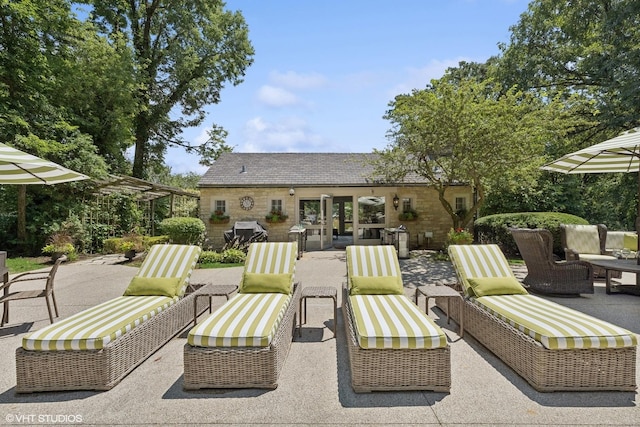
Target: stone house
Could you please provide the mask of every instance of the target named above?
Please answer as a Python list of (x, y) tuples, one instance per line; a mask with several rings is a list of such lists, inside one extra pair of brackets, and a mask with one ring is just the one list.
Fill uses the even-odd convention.
[[(452, 225), (451, 219), (440, 203), (437, 192), (420, 177), (409, 177), (399, 184), (381, 183), (372, 178), (372, 167), (366, 161), (376, 154), (365, 153), (223, 153), (200, 179), (200, 215), (207, 227), (207, 234), (214, 247), (222, 247), (224, 243), (224, 231), (229, 230), (236, 221), (256, 220), (268, 230), (269, 241), (289, 241), (289, 228), (301, 224), (307, 229), (307, 250), (323, 249), (348, 244), (378, 244), (393, 234), (393, 229), (403, 224), (409, 232), (409, 245), (411, 249), (418, 247), (441, 248)], [(470, 205), (473, 195), (471, 186), (458, 184), (447, 191), (448, 202), (457, 210), (465, 209)], [(215, 211), (229, 217), (227, 221), (210, 219)], [(417, 218), (401, 217), (402, 212), (415, 211)]]

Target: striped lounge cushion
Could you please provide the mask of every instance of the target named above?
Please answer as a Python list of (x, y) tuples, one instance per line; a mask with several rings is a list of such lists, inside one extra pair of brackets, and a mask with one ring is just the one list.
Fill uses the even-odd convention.
[(447, 347), (447, 340), (445, 334), (435, 323), (404, 295), (354, 295), (349, 297), (355, 320), (355, 332), (360, 347), (367, 349), (413, 349), (418, 348), (429, 349)]
[(515, 328), (537, 340), (547, 349), (609, 348), (633, 347), (637, 345), (637, 337), (632, 332), (585, 314), (533, 295), (502, 295), (479, 297), (471, 300)]
[(23, 337), (22, 345), (25, 350), (45, 351), (50, 350), (100, 350), (110, 342), (115, 340), (127, 332), (174, 304), (179, 299), (160, 296), (123, 296), (111, 300), (50, 325)]
[(238, 294), (209, 316), (202, 322), (190, 330), (188, 337), (188, 344), (200, 347), (268, 347), (271, 343), (289, 305), (291, 300), (291, 295), (276, 293), (259, 293), (255, 294)]

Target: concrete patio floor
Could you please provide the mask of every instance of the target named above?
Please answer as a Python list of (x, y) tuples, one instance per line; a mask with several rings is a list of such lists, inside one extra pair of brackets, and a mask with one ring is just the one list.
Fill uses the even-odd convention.
[[(338, 311), (338, 337), (333, 339), (334, 320), (331, 299), (309, 299), (308, 316), (300, 338), (295, 336), (276, 390), (212, 390), (185, 392), (182, 387), (184, 331), (154, 354), (109, 392), (92, 391), (15, 394), (15, 350), (26, 332), (36, 330), (50, 323), (43, 299), (12, 302), (10, 323), (0, 329), (0, 423), (15, 425), (56, 423), (105, 425), (230, 424), (283, 425), (399, 424), (416, 425), (640, 425), (640, 406), (637, 392), (577, 392), (539, 393), (468, 334), (462, 339), (458, 336), (458, 326), (452, 321), (449, 325), (440, 310), (429, 311), (448, 336), (451, 345), (452, 385), (450, 393), (418, 392), (382, 392), (358, 394), (351, 389), (347, 349), (341, 310)], [(56, 280), (56, 295), (62, 318), (121, 294), (138, 268), (95, 261), (61, 265)], [(628, 295), (605, 295), (604, 282), (596, 282), (596, 294), (575, 298), (550, 298), (555, 301), (619, 325), (640, 335), (640, 297)], [(307, 252), (297, 263), (296, 276), (303, 286), (333, 286), (340, 290), (345, 277), (344, 251), (330, 250), (321, 252)], [(455, 280), (450, 263), (427, 262), (421, 257), (402, 261), (407, 296), (413, 297), (415, 285)], [(238, 284), (242, 268), (195, 270), (191, 281)], [(216, 307), (224, 302), (223, 297), (214, 299)], [(640, 379), (640, 360), (634, 374)], [(624, 275), (623, 280), (630, 282), (636, 277)]]

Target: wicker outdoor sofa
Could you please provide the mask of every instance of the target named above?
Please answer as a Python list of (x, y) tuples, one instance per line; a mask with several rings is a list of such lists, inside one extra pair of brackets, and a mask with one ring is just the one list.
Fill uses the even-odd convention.
[[(193, 293), (184, 297), (191, 274), (201, 251), (200, 247), (183, 245), (153, 245), (124, 296), (116, 298), (50, 325), (23, 338), (23, 346), (16, 350), (17, 393), (71, 390), (108, 390), (120, 382), (126, 375), (187, 326), (193, 319)], [(165, 285), (173, 288), (177, 296), (160, 295), (166, 290)], [(206, 302), (202, 299), (201, 312), (206, 308)], [(162, 281), (161, 292), (155, 286)]]
[[(542, 298), (519, 291), (507, 291), (506, 283), (516, 279), (505, 257), (497, 245), (453, 245), (448, 249), (451, 259), (465, 294), (464, 303), (460, 305), (464, 311), (465, 330), (525, 379), (535, 389), (542, 392), (559, 391), (602, 391), (607, 390), (632, 391), (636, 389), (636, 363), (637, 337), (632, 332)], [(450, 316), (459, 320), (459, 304), (452, 304)], [(436, 298), (436, 305), (446, 313), (446, 299)], [(541, 325), (528, 324), (527, 319)]]
[[(343, 316), (348, 347), (352, 388), (357, 392), (396, 390), (428, 390), (449, 393), (451, 384), (450, 349), (446, 336), (438, 326), (410, 300), (404, 295), (400, 268), (394, 246), (347, 246), (347, 281), (343, 288)], [(375, 331), (390, 331), (386, 334)]]
[(292, 342), (301, 285), (294, 282), (297, 243), (252, 243), (249, 247), (241, 284), (238, 293), (217, 310), (190, 330), (184, 349), (184, 376), (183, 389), (190, 390), (209, 388), (219, 389), (228, 388), (260, 388), (275, 389)]

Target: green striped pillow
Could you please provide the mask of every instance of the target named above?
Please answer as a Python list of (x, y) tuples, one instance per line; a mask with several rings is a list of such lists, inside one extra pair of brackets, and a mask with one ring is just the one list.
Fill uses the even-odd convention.
[(108, 344), (174, 304), (179, 299), (160, 296), (122, 296), (86, 310), (36, 331), (25, 336), (22, 341), (22, 347), (27, 350), (99, 350)]
[(418, 348), (427, 349), (447, 347), (447, 339), (443, 331), (426, 314), (419, 310), (416, 305), (403, 295), (355, 295), (347, 297), (353, 310), (356, 336), (360, 347), (367, 349), (413, 349)]
[(481, 297), (471, 300), (515, 328), (537, 340), (547, 349), (611, 348), (616, 348), (637, 346), (637, 339), (634, 333), (596, 318), (539, 297), (531, 295), (502, 295)]
[(291, 301), (291, 296), (280, 293), (257, 293), (253, 294), (238, 294), (196, 326), (189, 331), (187, 341), (191, 346), (208, 347), (265, 347), (269, 346)]

